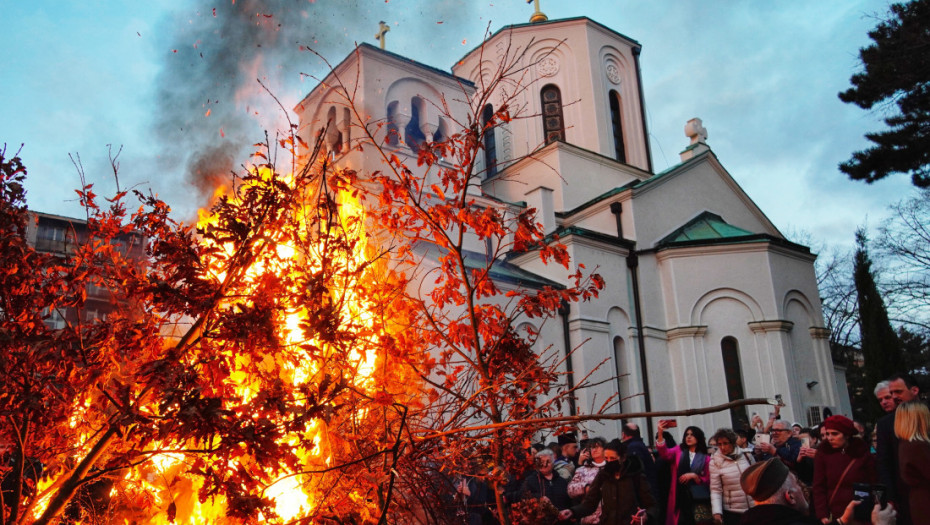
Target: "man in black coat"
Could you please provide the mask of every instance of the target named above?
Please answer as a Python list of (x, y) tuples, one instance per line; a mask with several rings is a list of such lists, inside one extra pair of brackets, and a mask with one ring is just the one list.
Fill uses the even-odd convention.
[[(876, 425), (877, 449), (877, 463), (879, 480), (886, 488), (888, 501), (893, 502), (898, 512), (898, 525), (912, 525), (910, 513), (907, 487), (900, 478), (898, 463), (898, 439), (894, 433), (895, 417), (895, 412), (891, 412), (880, 419)], [(904, 374), (899, 374), (888, 379), (888, 388), (894, 400), (895, 406), (918, 398), (919, 388), (912, 376)]]
[(627, 423), (622, 427), (621, 440), (626, 448), (626, 456), (638, 458), (642, 465), (642, 468), (648, 483), (650, 492), (657, 501), (657, 487), (656, 468), (654, 458), (642, 439), (640, 430), (635, 423)]
[(566, 509), (572, 504), (567, 492), (568, 482), (560, 476), (554, 472), (555, 455), (551, 450), (545, 449), (535, 454), (535, 461), (536, 469), (527, 474), (520, 491), (523, 499), (539, 499), (546, 498), (559, 510)]

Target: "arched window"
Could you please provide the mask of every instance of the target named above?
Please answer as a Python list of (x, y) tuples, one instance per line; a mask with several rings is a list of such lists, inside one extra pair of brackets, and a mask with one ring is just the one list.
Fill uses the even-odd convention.
[[(737, 340), (730, 336), (722, 338), (721, 345), (722, 357), (729, 401), (743, 399), (745, 396), (742, 379)], [(745, 427), (749, 422), (745, 407), (730, 408), (732, 428), (736, 429)]]
[(609, 90), (609, 103), (615, 152), (615, 158), (621, 162), (626, 162), (622, 125), (621, 102), (621, 98), (618, 92), (614, 90)]
[(336, 118), (336, 108), (333, 106), (329, 108), (327, 120), (327, 145), (334, 153), (340, 153), (342, 149), (342, 141), (343, 137)]
[(628, 356), (625, 347), (625, 343), (622, 337), (618, 336), (614, 338), (614, 352), (617, 382), (617, 390), (619, 397), (618, 408), (621, 413), (629, 411), (631, 401), (629, 398), (631, 394), (630, 381), (630, 371), (628, 367)]
[(541, 91), (541, 95), (543, 127), (546, 144), (559, 140), (565, 140), (564, 123), (561, 96), (560, 91), (557, 86), (551, 84), (543, 87)]
[(411, 118), (405, 129), (404, 140), (413, 152), (419, 152), (425, 141), (426, 137), (421, 130), (420, 122), (421, 114), (420, 108), (421, 104), (419, 97), (414, 97), (411, 101)]
[(391, 146), (397, 146), (400, 141), (400, 131), (396, 122), (396, 117), (399, 106), (399, 101), (393, 101), (388, 105), (387, 114), (387, 143)]
[(343, 108), (343, 123), (345, 136), (344, 141), (348, 148), (351, 148), (351, 113), (349, 108)]
[(482, 125), (484, 129), (483, 142), (484, 140), (484, 154), (486, 169), (486, 178), (494, 177), (497, 173), (497, 166), (496, 147), (495, 132), (494, 127), (488, 127), (487, 124), (492, 120), (494, 112), (491, 104), (487, 104), (483, 109), (482, 120)]

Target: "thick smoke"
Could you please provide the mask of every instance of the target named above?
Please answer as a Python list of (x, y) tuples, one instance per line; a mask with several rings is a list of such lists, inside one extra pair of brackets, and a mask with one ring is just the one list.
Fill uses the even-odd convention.
[[(287, 127), (285, 115), (269, 93), (258, 84), (258, 78), (288, 111), (316, 84), (304, 74), (320, 77), (326, 72), (309, 47), (332, 62), (338, 62), (351, 51), (357, 42), (372, 42), (379, 20), (386, 20), (391, 26), (404, 25), (404, 32), (433, 43), (461, 38), (463, 27), (455, 36), (443, 21), (465, 20), (469, 2), (444, 1), (430, 2), (396, 1), (392, 3), (372, 0), (345, 1), (329, 0), (218, 0), (212, 3), (203, 1), (189, 11), (177, 12), (164, 29), (174, 35), (165, 54), (164, 65), (156, 84), (155, 133), (159, 148), (159, 169), (171, 172), (184, 171), (189, 183), (206, 196), (246, 159), (254, 143), (262, 141), (266, 130), (274, 141), (275, 132)], [(414, 56), (416, 60), (429, 61), (429, 56)]]

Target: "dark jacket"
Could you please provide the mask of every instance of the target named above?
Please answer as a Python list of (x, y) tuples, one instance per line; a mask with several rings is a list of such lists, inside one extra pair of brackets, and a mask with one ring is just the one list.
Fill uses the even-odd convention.
[[(740, 525), (819, 525), (822, 523), (818, 519), (801, 513), (793, 508), (784, 505), (776, 504), (766, 504), (755, 506), (743, 513)], [(837, 524), (834, 520), (829, 525)]]
[(901, 525), (911, 525), (910, 507), (908, 499), (908, 487), (900, 480), (898, 453), (898, 439), (894, 432), (895, 412), (891, 412), (879, 420), (876, 425), (877, 447), (877, 466), (879, 482), (885, 486), (888, 500), (895, 503), (895, 508), (898, 512), (896, 524)]
[[(837, 517), (842, 515), (846, 507), (853, 500), (853, 483), (877, 483), (875, 461), (865, 441), (857, 437), (851, 437), (844, 450), (835, 449), (825, 440), (818, 448), (814, 461), (813, 501), (816, 517), (821, 519), (832, 516)], [(835, 496), (829, 501), (835, 489)], [(842, 483), (837, 487), (842, 476)]]
[(539, 498), (546, 497), (558, 510), (563, 510), (570, 507), (571, 501), (567, 493), (568, 482), (563, 478), (553, 471), (552, 479), (548, 480), (536, 470), (532, 470), (526, 477), (521, 488), (521, 493), (522, 499)]
[(657, 511), (656, 500), (652, 495), (642, 469), (640, 461), (635, 459), (626, 459), (621, 468), (621, 473), (619, 478), (603, 469), (598, 473), (581, 503), (571, 508), (574, 517), (578, 518), (586, 516), (594, 512), (598, 507), (598, 503), (602, 503), (601, 525), (629, 525), (632, 516), (638, 508), (645, 508), (650, 516), (655, 517)]
[(898, 454), (900, 475), (903, 482), (908, 488), (909, 509), (911, 516), (930, 516), (930, 444), (919, 441), (909, 441), (899, 440)]
[(639, 459), (642, 465), (644, 474), (653, 497), (657, 499), (657, 487), (656, 468), (655, 461), (651, 452), (645, 444), (642, 438), (632, 438), (625, 442), (627, 448), (626, 452), (628, 457), (633, 456)]
[[(813, 462), (809, 457), (799, 458), (800, 450), (803, 445), (800, 439), (794, 437), (790, 437), (781, 445), (776, 447), (775, 456), (779, 457), (799, 479), (807, 485), (811, 485), (813, 481)], [(769, 454), (759, 453), (757, 459), (760, 461), (764, 461), (774, 456)]]

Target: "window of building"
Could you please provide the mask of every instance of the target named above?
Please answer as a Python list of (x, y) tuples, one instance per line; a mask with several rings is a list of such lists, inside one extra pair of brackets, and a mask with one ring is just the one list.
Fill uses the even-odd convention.
[(621, 103), (621, 98), (618, 92), (614, 90), (610, 90), (609, 95), (609, 101), (612, 129), (612, 135), (614, 140), (615, 158), (621, 162), (626, 162), (622, 124)]
[(38, 225), (37, 232), (36, 249), (40, 251), (64, 253), (68, 253), (69, 245), (72, 240), (72, 234), (68, 225), (60, 223), (53, 223), (40, 221)]
[(482, 121), (482, 125), (484, 129), (484, 134), (483, 138), (484, 144), (484, 154), (486, 169), (486, 178), (494, 177), (497, 173), (497, 161), (496, 148), (495, 131), (494, 127), (488, 127), (487, 124), (492, 120), (494, 112), (492, 104), (488, 104), (483, 108)]
[(60, 330), (66, 328), (66, 321), (61, 311), (57, 309), (48, 312), (49, 315), (44, 320), (45, 325), (52, 330)]
[[(738, 343), (736, 339), (730, 336), (726, 336), (721, 342), (721, 349), (728, 395), (728, 400), (733, 401), (745, 398), (739, 358)], [(745, 407), (736, 407), (730, 409), (732, 428), (744, 428), (749, 422)]]
[(328, 112), (327, 123), (327, 143), (332, 152), (339, 153), (341, 152), (343, 139), (342, 132), (340, 131), (336, 116), (337, 112), (335, 107), (330, 107)]
[(351, 148), (351, 113), (349, 108), (343, 108), (343, 123), (345, 136), (344, 141), (348, 148)]
[(561, 96), (560, 91), (557, 86), (549, 84), (543, 87), (541, 91), (541, 95), (543, 127), (546, 144), (559, 140), (565, 140), (564, 122)]
[(627, 365), (628, 361), (628, 357), (624, 341), (622, 337), (618, 336), (614, 338), (614, 353), (616, 370), (618, 399), (618, 408), (621, 413), (630, 411), (631, 396), (630, 379), (630, 372)]
[(388, 105), (387, 116), (387, 143), (391, 146), (397, 146), (400, 141), (400, 131), (396, 121), (396, 115), (398, 110), (399, 104), (397, 101), (393, 101)]
[(420, 108), (421, 104), (418, 97), (414, 97), (411, 101), (411, 118), (405, 129), (405, 133), (404, 138), (406, 143), (414, 153), (418, 152), (424, 145), (426, 137), (420, 128), (420, 123), (421, 113)]

